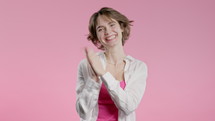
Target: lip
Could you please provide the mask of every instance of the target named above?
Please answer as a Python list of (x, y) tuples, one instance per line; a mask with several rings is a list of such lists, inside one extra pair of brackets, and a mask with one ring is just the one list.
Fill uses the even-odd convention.
[[(113, 40), (116, 39), (116, 35), (114, 35), (116, 34), (105, 37), (105, 40), (108, 41), (108, 42)], [(113, 36), (114, 36), (114, 37), (113, 38)]]

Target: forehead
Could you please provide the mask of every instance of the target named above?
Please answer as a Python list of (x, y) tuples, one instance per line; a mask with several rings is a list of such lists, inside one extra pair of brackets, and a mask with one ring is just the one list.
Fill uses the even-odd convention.
[(96, 26), (99, 26), (103, 24), (113, 22), (117, 22), (115, 19), (108, 17), (104, 15), (99, 15), (96, 22)]

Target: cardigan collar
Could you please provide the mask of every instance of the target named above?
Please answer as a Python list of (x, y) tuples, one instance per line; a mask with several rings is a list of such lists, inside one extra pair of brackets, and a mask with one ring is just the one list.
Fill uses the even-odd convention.
[[(97, 54), (101, 57), (102, 60), (106, 62), (106, 58), (104, 52), (105, 51), (102, 51)], [(131, 61), (130, 62), (134, 60), (134, 58), (129, 55), (126, 55), (125, 59), (123, 60), (127, 61)]]
[[(97, 53), (100, 58), (100, 59), (102, 63), (102, 65), (105, 70), (106, 66), (106, 58), (104, 52), (104, 51)], [(129, 66), (131, 63), (131, 62), (135, 60), (134, 58), (128, 55), (127, 55), (124, 60), (126, 61), (126, 65), (125, 66), (124, 71), (127, 71)]]

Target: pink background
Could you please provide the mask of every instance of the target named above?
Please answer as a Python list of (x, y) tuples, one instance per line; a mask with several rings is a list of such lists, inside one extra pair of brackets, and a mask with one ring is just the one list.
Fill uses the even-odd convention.
[(137, 113), (137, 121), (214, 121), (215, 103), (215, 25), (215, 0), (129, 0), (76, 0), (37, 0), (33, 1), (29, 0), (1, 0), (0, 3), (0, 121), (75, 121), (79, 120), (75, 107), (75, 86), (76, 82), (77, 66), (80, 60), (84, 58), (83, 47), (90, 46), (96, 49), (91, 43), (86, 40), (86, 36), (88, 33), (88, 20), (92, 13), (104, 6), (112, 7), (118, 10), (134, 21), (131, 36), (125, 46), (127, 54), (131, 55), (147, 63), (149, 69), (149, 73), (146, 92), (141, 103), (136, 111)]

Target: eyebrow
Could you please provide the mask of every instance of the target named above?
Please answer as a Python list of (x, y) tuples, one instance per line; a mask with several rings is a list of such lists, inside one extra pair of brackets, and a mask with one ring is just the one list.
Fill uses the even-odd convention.
[[(111, 21), (107, 24), (111, 25), (109, 24), (116, 23), (115, 21)], [(96, 30), (102, 27), (104, 26), (98, 26), (97, 25)]]
[(103, 26), (98, 26), (97, 25), (96, 30), (102, 27)]
[(107, 24), (117, 23), (115, 21), (112, 21)]

